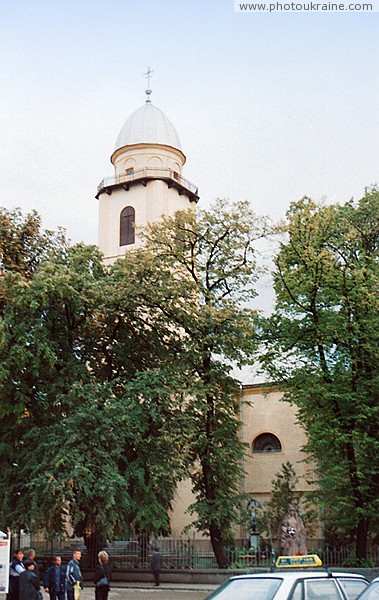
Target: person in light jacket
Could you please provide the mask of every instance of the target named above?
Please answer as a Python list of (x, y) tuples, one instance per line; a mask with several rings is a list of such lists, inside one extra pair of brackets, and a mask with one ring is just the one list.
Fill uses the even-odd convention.
[(9, 577), (9, 591), (7, 596), (7, 600), (19, 600), (19, 577), (21, 573), (25, 571), (25, 567), (23, 561), (24, 554), (21, 549), (17, 549), (15, 553), (12, 561), (10, 566)]
[(66, 572), (66, 582), (67, 600), (80, 600), (80, 592), (83, 587), (83, 579), (79, 564), (81, 557), (81, 553), (79, 550), (75, 550), (73, 553), (72, 559), (68, 562)]

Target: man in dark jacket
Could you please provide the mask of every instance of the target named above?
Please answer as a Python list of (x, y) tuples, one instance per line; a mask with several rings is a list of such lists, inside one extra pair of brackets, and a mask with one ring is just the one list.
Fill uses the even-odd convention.
[(21, 573), (19, 577), (19, 600), (38, 600), (38, 595), (40, 587), (39, 581), (34, 572), (34, 564), (32, 560), (28, 559), (24, 562), (24, 564), (26, 570)]
[(35, 559), (36, 555), (35, 550), (31, 548), (32, 549), (29, 549), (27, 553), (26, 560), (28, 559), (32, 561), (34, 565), (34, 573), (36, 576), (38, 580), (39, 578), (39, 574), (38, 565)]
[(160, 585), (160, 573), (162, 566), (163, 560), (158, 548), (156, 546), (153, 551), (153, 554), (151, 560), (151, 566), (154, 576), (155, 581), (155, 585), (158, 586)]
[(50, 600), (64, 600), (65, 596), (66, 582), (66, 568), (62, 564), (62, 560), (60, 556), (55, 556), (53, 565), (49, 567), (45, 574), (43, 583), (45, 591), (49, 593), (50, 597)]

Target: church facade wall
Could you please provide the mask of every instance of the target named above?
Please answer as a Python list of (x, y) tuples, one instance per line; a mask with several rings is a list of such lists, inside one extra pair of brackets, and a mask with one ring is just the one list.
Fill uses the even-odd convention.
[[(297, 422), (296, 415), (297, 411), (295, 406), (283, 401), (283, 392), (272, 386), (262, 385), (242, 385), (240, 394), (241, 410), (241, 436), (247, 446), (247, 450), (243, 466), (241, 464), (240, 489), (250, 497), (258, 500), (263, 503), (269, 499), (272, 489), (272, 482), (277, 473), (281, 471), (282, 464), (290, 461), (299, 479), (297, 491), (302, 492), (309, 491), (310, 487), (307, 481), (307, 471), (310, 467), (303, 462), (307, 455), (300, 450), (306, 441), (305, 433)], [(189, 480), (185, 480), (178, 486), (171, 518), (172, 531), (174, 535), (180, 535), (184, 528), (189, 526), (194, 519), (187, 511), (189, 505), (195, 501)], [(252, 450), (254, 442), (258, 437), (266, 433), (272, 434), (280, 441), (281, 451), (272, 450), (256, 452)], [(238, 526), (235, 531), (236, 538), (243, 539), (246, 535), (246, 527)], [(196, 538), (205, 537), (196, 532)]]
[[(304, 431), (297, 422), (297, 410), (295, 406), (282, 400), (284, 393), (275, 388), (262, 385), (250, 385), (242, 388), (244, 402), (242, 407), (243, 439), (249, 448), (245, 463), (246, 474), (245, 481), (245, 491), (263, 502), (268, 498), (272, 488), (272, 481), (280, 470), (283, 463), (288, 462), (292, 464), (299, 479), (299, 491), (305, 491), (309, 489), (306, 479), (306, 474), (308, 467), (304, 462), (306, 455), (301, 449), (306, 442), (306, 436)], [(258, 452), (253, 451), (254, 440), (266, 433), (274, 435), (280, 442), (281, 450), (262, 450)]]

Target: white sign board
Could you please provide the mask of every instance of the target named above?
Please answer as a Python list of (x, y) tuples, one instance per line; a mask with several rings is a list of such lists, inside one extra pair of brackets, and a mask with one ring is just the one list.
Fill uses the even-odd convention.
[(2, 539), (0, 536), (0, 593), (8, 593), (9, 575), (10, 550), (10, 539)]

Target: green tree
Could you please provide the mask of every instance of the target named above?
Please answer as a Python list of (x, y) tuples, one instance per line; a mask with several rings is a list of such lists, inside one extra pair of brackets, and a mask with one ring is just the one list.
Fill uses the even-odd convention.
[(256, 348), (255, 324), (257, 312), (248, 308), (245, 301), (255, 295), (254, 283), (259, 275), (253, 243), (266, 233), (267, 224), (254, 215), (245, 201), (231, 206), (221, 199), (208, 211), (178, 213), (172, 218), (165, 218), (147, 229), (145, 249), (128, 255), (116, 265), (138, 297), (143, 317), (155, 329), (166, 332), (167, 346), (171, 348), (172, 360), (183, 375), (182, 386), (188, 397), (186, 408), (189, 426), (188, 452), (193, 464), (190, 473), (196, 498), (191, 510), (196, 517), (194, 526), (209, 535), (219, 566), (224, 568), (228, 563), (224, 553), (224, 546), (231, 536), (231, 527), (240, 517), (240, 505), (241, 458), (245, 449), (238, 438), (238, 418), (239, 406), (236, 382), (229, 376), (231, 360), (238, 364), (251, 360)]
[(178, 451), (185, 437), (181, 393), (172, 394), (175, 384), (175, 372), (165, 370), (158, 347), (159, 335), (146, 336), (144, 320), (138, 318), (139, 307), (126, 288), (120, 292), (119, 281), (102, 265), (102, 258), (96, 248), (78, 245), (64, 250), (41, 264), (30, 280), (26, 281), (21, 275), (12, 273), (3, 278), (7, 301), (3, 318), (0, 350), (2, 359), (1, 394), (1, 414), (4, 437), (11, 449), (7, 466), (2, 473), (1, 511), (5, 523), (12, 527), (43, 528), (51, 532), (63, 532), (69, 522), (93, 549), (109, 538), (129, 532), (133, 522), (138, 530), (157, 534), (170, 528), (168, 516), (176, 485), (183, 468), (185, 453)]
[(367, 190), (365, 196), (357, 203), (351, 201), (344, 205), (321, 206), (306, 198), (292, 205), (287, 215), (286, 235), (275, 261), (276, 310), (266, 324), (267, 351), (264, 360), (266, 367), (285, 389), (285, 397), (299, 407), (299, 420), (307, 432), (308, 442), (305, 448), (316, 464), (316, 476), (320, 490), (318, 497), (326, 522), (336, 522), (340, 530), (350, 533), (356, 540), (357, 558), (366, 558), (368, 536), (378, 525), (379, 471), (379, 385), (379, 310), (378, 282), (379, 270), (379, 191), (375, 187)]
[[(12, 271), (6, 274), (3, 279), (4, 310), (1, 323), (0, 348), (2, 368), (0, 374), (2, 439), (8, 444), (7, 460), (2, 475), (5, 479), (2, 512), (7, 524), (13, 528), (30, 524), (30, 498), (25, 492), (25, 487), (30, 478), (25, 475), (20, 477), (21, 470), (28, 456), (28, 448), (25, 442), (25, 435), (32, 431), (37, 440), (41, 426), (53, 424), (68, 408), (66, 396), (73, 382), (89, 379), (86, 361), (92, 348), (91, 338), (84, 333), (87, 325), (86, 317), (90, 305), (94, 300), (86, 273), (93, 268), (94, 258), (89, 250), (79, 249), (72, 250), (64, 248), (49, 260), (45, 259), (31, 277), (25, 278), (24, 274)], [(66, 260), (68, 264), (63, 269), (60, 263)], [(98, 267), (102, 268), (98, 252)], [(75, 263), (70, 271), (69, 262)]]
[(295, 506), (296, 510), (300, 513), (307, 531), (308, 538), (315, 529), (316, 516), (315, 511), (307, 506), (306, 498), (304, 492), (297, 491), (299, 479), (291, 463), (287, 462), (282, 464), (281, 469), (275, 476), (275, 478), (272, 482), (272, 489), (269, 500), (265, 503), (263, 512), (258, 512), (258, 527), (261, 532), (268, 534), (271, 546), (273, 546), (273, 540), (278, 540), (278, 535), (279, 527), (283, 518), (287, 513), (290, 505)]
[[(4, 438), (12, 449), (2, 480), (1, 508), (6, 524), (31, 527), (43, 524), (52, 531), (64, 530), (68, 517), (76, 532), (96, 541), (122, 534), (133, 523), (138, 531), (153, 534), (169, 531), (169, 512), (178, 482), (189, 470), (197, 500), (192, 509), (197, 516), (196, 527), (210, 535), (219, 566), (227, 565), (223, 549), (234, 523), (239, 519), (242, 445), (238, 437), (238, 406), (236, 382), (229, 376), (231, 360), (238, 364), (251, 360), (256, 347), (255, 332), (256, 313), (243, 303), (255, 294), (254, 284), (258, 274), (253, 244), (264, 235), (266, 225), (253, 215), (246, 202), (231, 206), (221, 200), (209, 211), (180, 213), (148, 228), (145, 249), (132, 251), (108, 269), (104, 267), (97, 249), (80, 245), (63, 249), (39, 264), (30, 279), (12, 271), (3, 278), (5, 306), (0, 335), (1, 370), (0, 374), (1, 412)], [(10, 487), (10, 472), (18, 473)]]
[[(24, 216), (19, 209), (10, 210), (0, 207), (0, 349), (1, 357), (0, 380), (1, 393), (0, 408), (0, 426), (1, 430), (0, 451), (2, 458), (2, 468), (0, 472), (0, 512), (3, 522), (19, 530), (24, 521), (19, 512), (20, 487), (22, 483), (19, 478), (18, 459), (20, 452), (20, 441), (17, 436), (21, 426), (21, 419), (24, 412), (20, 405), (19, 383), (15, 370), (7, 371), (11, 354), (16, 364), (18, 359), (18, 344), (3, 314), (7, 309), (13, 284), (16, 280), (24, 282), (31, 279), (38, 268), (52, 254), (66, 247), (67, 243), (62, 228), (55, 232), (42, 229), (41, 217), (34, 211)], [(13, 376), (12, 389), (8, 387), (6, 381), (10, 382)], [(23, 369), (27, 370), (28, 364)]]
[(31, 277), (41, 262), (54, 251), (66, 245), (65, 233), (63, 229), (58, 229), (58, 233), (48, 230), (42, 230), (42, 220), (39, 214), (35, 210), (24, 216), (18, 207), (11, 211), (0, 206), (0, 275), (10, 271), (18, 273), (27, 278)]

